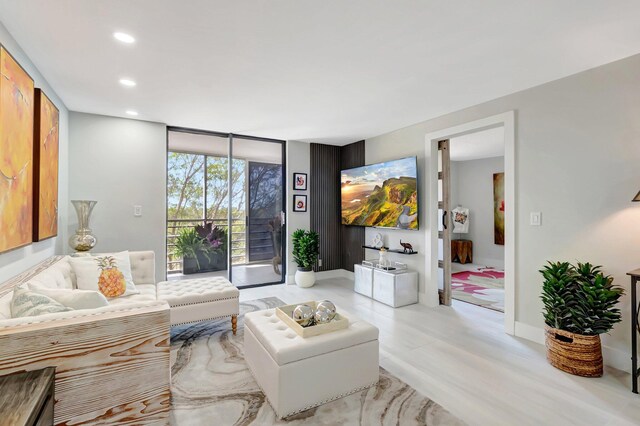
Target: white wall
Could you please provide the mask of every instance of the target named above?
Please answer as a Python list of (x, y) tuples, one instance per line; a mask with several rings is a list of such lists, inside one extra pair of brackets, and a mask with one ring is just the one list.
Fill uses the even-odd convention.
[[(99, 240), (94, 252), (108, 252), (126, 250), (153, 250), (156, 255), (156, 281), (164, 280), (166, 275), (165, 260), (166, 255), (165, 238), (166, 212), (166, 125), (157, 123), (72, 112), (70, 116), (69, 160), (70, 164), (70, 180), (69, 191), (70, 199), (89, 199), (98, 201), (93, 213), (90, 226)], [(69, 232), (74, 232), (77, 227), (77, 218), (74, 212), (69, 218)], [(142, 217), (135, 217), (133, 213), (134, 205), (142, 205)]]
[(59, 109), (59, 172), (58, 233), (57, 237), (4, 253), (0, 255), (0, 283), (18, 274), (55, 254), (60, 254), (65, 250), (68, 237), (66, 230), (67, 216), (69, 212), (68, 184), (69, 122), (67, 108), (27, 56), (0, 22), (0, 42), (6, 49), (29, 74), (34, 79), (35, 87), (41, 88)]
[(473, 244), (473, 263), (485, 266), (504, 268), (504, 246), (495, 244), (494, 239), (493, 192), (493, 173), (504, 172), (504, 156), (482, 159), (451, 162), (451, 209), (459, 205), (470, 209), (469, 233), (464, 234), (453, 234), (453, 238), (471, 240)]
[[(310, 167), (310, 144), (297, 141), (287, 141), (287, 157), (286, 161), (287, 175), (286, 189), (287, 209), (287, 216), (288, 220), (287, 229), (287, 275), (286, 280), (287, 284), (294, 284), (294, 277), (297, 266), (293, 260), (292, 253), (292, 243), (291, 234), (297, 229), (310, 229), (310, 209), (314, 207), (308, 204), (307, 212), (293, 212), (293, 194), (306, 194), (308, 202), (310, 190), (304, 191), (293, 191), (293, 173), (306, 173), (309, 179)], [(309, 189), (309, 180), (307, 186)]]
[[(424, 156), (425, 134), (512, 110), (516, 110), (516, 180), (516, 331), (525, 329), (540, 337), (543, 325), (539, 268), (548, 260), (582, 260), (604, 265), (605, 271), (613, 275), (615, 282), (629, 290), (629, 282), (624, 273), (640, 266), (640, 204), (629, 202), (640, 187), (640, 54), (632, 57), (450, 114), (366, 140), (366, 163), (413, 155), (418, 155), (420, 177), (425, 173)], [(628, 365), (630, 318), (628, 293), (621, 305), (625, 321), (610, 334), (602, 336), (604, 343), (617, 353), (622, 363)], [(418, 250), (425, 250), (424, 232), (367, 230), (367, 239), (375, 232), (385, 233), (393, 247), (401, 236), (413, 242)], [(413, 267), (420, 272), (420, 291), (424, 292), (424, 257), (406, 256)], [(533, 211), (542, 212), (542, 227), (529, 226), (529, 214)], [(420, 213), (421, 229), (425, 226), (426, 208), (424, 204), (426, 189), (420, 185), (422, 209)]]

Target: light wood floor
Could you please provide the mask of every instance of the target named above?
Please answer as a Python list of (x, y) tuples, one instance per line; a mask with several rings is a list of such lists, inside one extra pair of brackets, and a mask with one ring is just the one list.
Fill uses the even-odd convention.
[(453, 307), (428, 308), (420, 304), (394, 309), (352, 292), (353, 282), (345, 279), (320, 280), (312, 289), (302, 289), (295, 286), (279, 285), (241, 290), (240, 299), (245, 300), (274, 296), (288, 303), (325, 299), (332, 300), (343, 313), (355, 315), (377, 326), (380, 331), (380, 364), (423, 394), (471, 425), (630, 425), (640, 425), (640, 396), (630, 393), (630, 374), (612, 369), (605, 369), (605, 376), (597, 379), (580, 378), (566, 374), (548, 365), (545, 358), (544, 346), (507, 335), (503, 332), (502, 313), (455, 301)]

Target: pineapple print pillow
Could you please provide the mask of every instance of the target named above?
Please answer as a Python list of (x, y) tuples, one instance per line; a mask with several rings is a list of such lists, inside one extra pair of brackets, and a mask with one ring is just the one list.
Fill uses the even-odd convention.
[(71, 264), (76, 276), (77, 288), (83, 290), (94, 290), (98, 291), (108, 298), (114, 298), (122, 296), (127, 296), (138, 293), (133, 282), (130, 263), (129, 252), (126, 251), (117, 253), (92, 256), (74, 257), (71, 258)]

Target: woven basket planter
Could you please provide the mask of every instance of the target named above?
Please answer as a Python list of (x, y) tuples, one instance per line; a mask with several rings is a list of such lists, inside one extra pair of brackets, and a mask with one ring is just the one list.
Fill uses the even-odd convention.
[(600, 335), (590, 336), (577, 334), (566, 331), (545, 326), (545, 342), (547, 350), (547, 358), (551, 365), (570, 374), (587, 377), (601, 377), (603, 373), (603, 362)]

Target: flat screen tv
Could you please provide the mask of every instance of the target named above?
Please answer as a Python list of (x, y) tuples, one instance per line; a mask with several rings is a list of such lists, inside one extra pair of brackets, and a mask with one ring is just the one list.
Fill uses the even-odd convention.
[(349, 169), (341, 171), (341, 210), (342, 224), (349, 225), (401, 229), (418, 230), (417, 160), (415, 156), (406, 158)]

